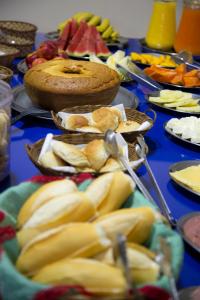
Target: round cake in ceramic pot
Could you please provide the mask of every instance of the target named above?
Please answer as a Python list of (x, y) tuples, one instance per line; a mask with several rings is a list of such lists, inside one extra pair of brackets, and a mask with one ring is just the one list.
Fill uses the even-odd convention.
[(33, 67), (25, 73), (24, 82), (27, 93), (34, 104), (48, 110), (58, 111), (66, 107), (70, 107), (78, 105), (95, 104), (101, 104), (105, 105), (111, 103), (117, 94), (120, 84), (120, 79), (116, 71), (115, 71), (103, 64), (95, 63), (87, 61), (83, 61), (67, 59), (56, 59), (49, 61)]

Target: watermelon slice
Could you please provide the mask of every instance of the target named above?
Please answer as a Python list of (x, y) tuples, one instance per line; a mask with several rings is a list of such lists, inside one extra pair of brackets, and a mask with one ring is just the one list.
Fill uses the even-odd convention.
[(71, 27), (70, 36), (69, 40), (71, 40), (74, 36), (76, 32), (77, 31), (79, 26), (75, 19), (72, 19), (71, 22)]
[(94, 55), (95, 53), (95, 45), (94, 30), (96, 30), (94, 26), (88, 26), (87, 30), (85, 32), (82, 37), (80, 42), (75, 49), (73, 55), (79, 57), (87, 55)]
[(80, 24), (78, 29), (73, 37), (69, 43), (69, 44), (66, 50), (68, 55), (73, 55), (75, 49), (78, 45), (78, 44), (80, 41), (84, 33), (87, 29), (88, 26), (86, 22), (84, 21), (83, 20)]
[(96, 30), (96, 27), (95, 29), (95, 38), (96, 42), (95, 47), (96, 56), (98, 57), (107, 58), (110, 54), (111, 56), (111, 54), (108, 48), (105, 43), (101, 37), (100, 33)]
[(65, 50), (67, 48), (69, 41), (70, 37), (71, 27), (72, 22), (70, 21), (69, 21), (64, 28), (61, 35), (60, 36), (57, 41), (58, 41), (58, 49), (61, 50)]

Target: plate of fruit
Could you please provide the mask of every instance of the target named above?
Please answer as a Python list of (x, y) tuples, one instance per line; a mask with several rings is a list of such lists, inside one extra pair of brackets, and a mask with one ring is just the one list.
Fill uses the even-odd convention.
[(194, 90), (200, 91), (200, 69), (195, 69), (188, 71), (185, 64), (180, 64), (175, 69), (171, 69), (165, 68), (159, 66), (153, 65), (144, 69), (145, 74), (147, 75), (159, 83), (163, 85), (167, 88), (172, 88), (184, 90), (191, 90), (196, 89)]
[(109, 18), (104, 18), (100, 16), (96, 15), (91, 12), (83, 11), (84, 12), (79, 12), (73, 15), (72, 17), (65, 20), (58, 24), (57, 29), (57, 31), (51, 32), (46, 34), (47, 38), (51, 38), (52, 39), (58, 38), (60, 34), (62, 34), (63, 31), (66, 25), (73, 19), (79, 24), (83, 21), (84, 21), (90, 26), (94, 26), (100, 34), (103, 40), (106, 42), (107, 46), (118, 46), (121, 48), (128, 44), (128, 38), (127, 38), (120, 36), (119, 32), (113, 27)]
[(144, 68), (148, 67), (152, 65), (155, 65), (168, 68), (174, 68), (178, 66), (170, 55), (165, 55), (157, 53), (143, 53), (131, 52), (130, 55), (132, 61), (139, 66), (139, 67)]
[(157, 92), (152, 92), (152, 93), (148, 95), (147, 100), (152, 104), (166, 110), (178, 112), (188, 114), (195, 115), (199, 115), (200, 113), (200, 95), (186, 92), (183, 92), (179, 90), (169, 90), (165, 89)]

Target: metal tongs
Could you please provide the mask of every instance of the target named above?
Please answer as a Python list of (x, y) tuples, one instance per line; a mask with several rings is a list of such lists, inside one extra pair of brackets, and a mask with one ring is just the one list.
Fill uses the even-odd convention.
[(128, 160), (127, 159), (119, 148), (117, 141), (116, 134), (115, 132), (109, 129), (106, 133), (105, 136), (105, 142), (107, 150), (112, 156), (120, 160), (123, 165), (127, 170), (132, 178), (133, 180), (136, 184), (145, 197), (146, 198), (155, 205), (155, 201), (154, 200), (150, 194), (137, 175), (133, 170), (129, 164)]
[(136, 144), (136, 152), (139, 157), (143, 159), (143, 162), (146, 168), (153, 185), (154, 185), (156, 191), (159, 198), (159, 202), (162, 212), (168, 220), (173, 227), (177, 226), (176, 225), (176, 221), (172, 215), (172, 214), (162, 193), (156, 180), (149, 164), (146, 156), (147, 150), (148, 148), (142, 135), (141, 135), (137, 137), (137, 140), (138, 144)]
[(127, 56), (118, 62), (117, 61), (117, 65), (123, 69), (130, 74), (131, 74), (134, 79), (139, 83), (148, 88), (158, 91), (162, 90), (162, 86), (145, 74), (143, 70), (142, 70), (135, 64), (131, 61), (130, 57)]
[(131, 277), (130, 268), (127, 253), (126, 242), (126, 238), (125, 236), (121, 234), (117, 234), (116, 239), (113, 244), (113, 256), (116, 263), (121, 268), (124, 275), (126, 279), (127, 286), (126, 299), (135, 300), (141, 300), (145, 299), (143, 297), (138, 291)]
[(176, 286), (176, 282), (172, 271), (171, 264), (171, 250), (165, 238), (160, 236), (159, 239), (159, 251), (157, 251), (156, 261), (160, 266), (161, 270), (165, 276), (169, 279), (170, 288), (173, 300), (179, 300), (179, 297), (178, 292)]
[(182, 64), (183, 63), (191, 69), (200, 69), (200, 64), (197, 62), (193, 60), (193, 58), (192, 53), (184, 50), (176, 54), (171, 54), (172, 59), (178, 64)]

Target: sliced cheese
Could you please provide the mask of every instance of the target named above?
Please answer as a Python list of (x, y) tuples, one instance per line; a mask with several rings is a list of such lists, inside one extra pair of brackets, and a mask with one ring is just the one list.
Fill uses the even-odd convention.
[(198, 166), (191, 166), (181, 170), (180, 171), (172, 172), (170, 174), (174, 179), (188, 187), (197, 192), (200, 192), (200, 165), (196, 165)]

